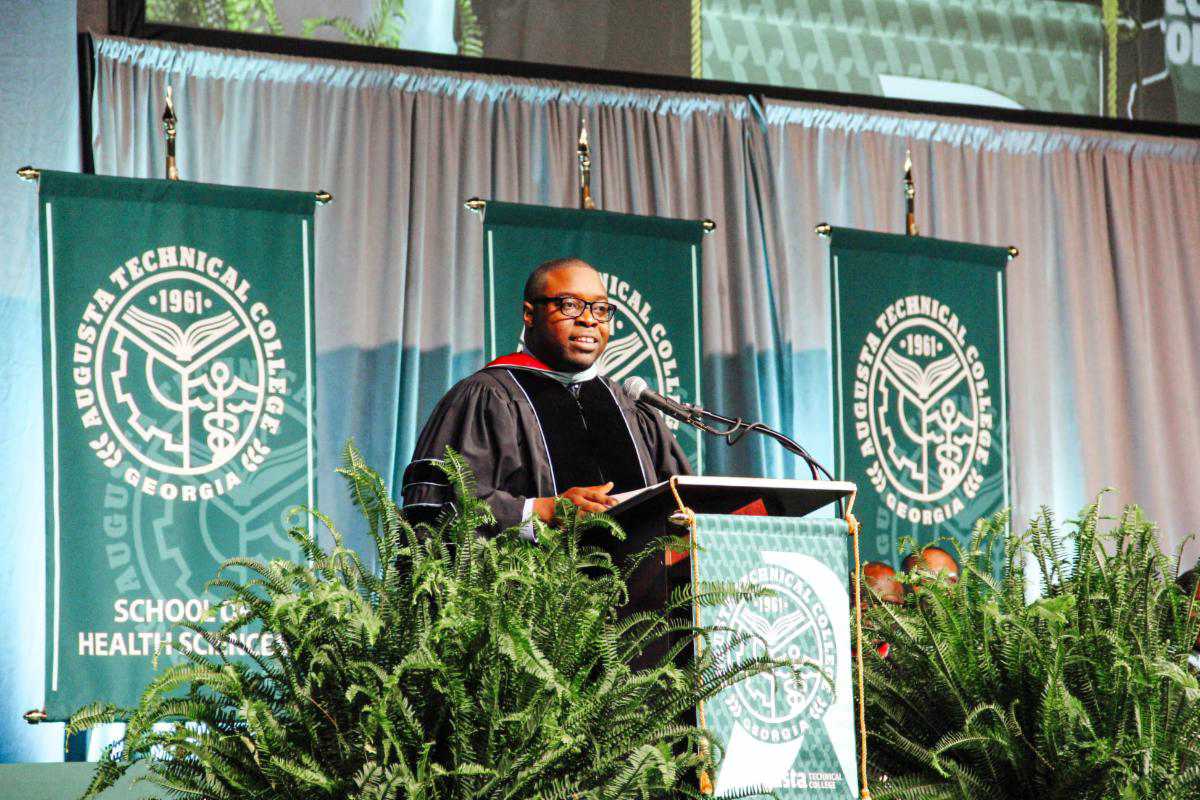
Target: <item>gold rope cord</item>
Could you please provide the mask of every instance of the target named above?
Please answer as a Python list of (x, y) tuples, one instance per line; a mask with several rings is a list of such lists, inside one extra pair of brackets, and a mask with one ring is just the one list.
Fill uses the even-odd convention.
[[(696, 514), (684, 504), (677, 488), (677, 476), (672, 476), (669, 481), (669, 486), (677, 505), (677, 514), (685, 518), (689, 531), (689, 567), (693, 591), (698, 584)], [(707, 770), (701, 770), (699, 776), (699, 787), (702, 794), (711, 795), (713, 791), (712, 779)], [(700, 728), (705, 728), (704, 709), (703, 699), (697, 702), (697, 723)], [(695, 628), (700, 628), (700, 608), (693, 600), (692, 607), (693, 624)], [(700, 739), (699, 748), (701, 755), (706, 758), (709, 756), (709, 747), (706, 739)], [(693, 637), (695, 645), (697, 662), (702, 654), (702, 641)]]
[(860, 799), (870, 800), (867, 773), (867, 747), (865, 713), (865, 702), (863, 668), (862, 612), (861, 575), (862, 571), (859, 545), (860, 523), (851, 511), (857, 495), (856, 491), (848, 498), (845, 516), (849, 534), (853, 540), (854, 568), (854, 602), (856, 618), (856, 644), (855, 648), (857, 668), (858, 710), (858, 727), (860, 750), (860, 772), (861, 776)]

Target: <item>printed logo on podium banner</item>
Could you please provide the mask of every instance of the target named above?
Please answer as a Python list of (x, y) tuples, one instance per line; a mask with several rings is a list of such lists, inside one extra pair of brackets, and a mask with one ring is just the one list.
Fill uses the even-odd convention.
[(755, 788), (775, 791), (780, 798), (853, 798), (858, 796), (853, 696), (851, 684), (850, 610), (848, 585), (847, 528), (843, 520), (699, 514), (695, 532), (701, 550), (695, 554), (697, 578), (703, 582), (721, 582), (772, 590), (770, 595), (700, 609), (701, 624), (718, 629), (711, 642), (720, 669), (762, 655), (807, 666), (796, 676), (788, 669), (747, 678), (703, 704), (704, 725), (719, 736), (726, 749), (715, 780), (715, 795)]
[[(747, 571), (734, 582), (741, 586), (758, 586), (774, 591), (774, 596), (723, 606), (717, 616), (718, 634), (713, 638), (718, 649), (737, 640), (729, 654), (731, 663), (763, 656), (815, 664), (832, 674), (836, 670), (837, 660), (830, 617), (821, 600), (803, 577), (783, 566), (763, 566)], [(754, 737), (764, 742), (797, 740), (809, 729), (809, 719), (820, 719), (832, 700), (832, 686), (812, 672), (799, 684), (789, 672), (756, 676), (738, 683), (727, 705), (736, 722)]]
[[(218, 599), (204, 589), (223, 561), (234, 557), (297, 558), (298, 549), (285, 533), (290, 508), (313, 504), (315, 489), (313, 422), (312, 231), (314, 198), (307, 194), (42, 172), (40, 196), (44, 290), (47, 480), (47, 713), (60, 720), (88, 701), (132, 705), (153, 674), (153, 656), (168, 664), (187, 651), (211, 654), (210, 643), (173, 623), (186, 620), (215, 631), (224, 618), (212, 611)], [(270, 653), (271, 636), (247, 631), (233, 652)]]
[[(617, 312), (611, 324), (610, 340), (598, 363), (600, 373), (619, 383), (634, 374), (643, 377), (652, 390), (682, 402), (699, 403), (701, 382), (700, 325), (700, 242), (704, 234), (703, 221), (689, 221), (604, 212), (519, 205), (490, 201), (485, 214), (485, 361), (515, 351), (523, 340), (523, 323), (520, 311), (525, 280), (536, 265), (555, 258), (577, 257), (593, 265), (599, 272)], [(696, 470), (702, 469), (701, 433), (668, 417), (666, 421)]]
[(860, 487), (854, 511), (862, 523), (863, 558), (897, 565), (899, 539), (909, 536), (922, 545), (948, 535), (965, 544), (976, 521), (1009, 506), (1004, 315), (1004, 271), (1007, 249), (835, 228), (831, 248), (837, 473)]

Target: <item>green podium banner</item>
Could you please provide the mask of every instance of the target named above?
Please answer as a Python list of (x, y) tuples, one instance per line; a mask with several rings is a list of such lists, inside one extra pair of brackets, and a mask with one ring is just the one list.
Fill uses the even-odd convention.
[[(521, 306), (525, 280), (534, 267), (554, 258), (575, 257), (592, 264), (600, 273), (618, 313), (611, 324), (610, 341), (599, 363), (601, 373), (619, 382), (632, 375), (640, 375), (654, 391), (685, 403), (701, 402), (701, 290), (700, 243), (704, 233), (703, 222), (603, 212), (533, 206), (488, 201), (484, 223), (485, 357), (488, 361), (516, 350), (524, 337)], [(698, 472), (703, 468), (701, 432), (667, 418), (670, 427)]]
[[(131, 706), (153, 674), (156, 651), (161, 665), (183, 659), (182, 650), (212, 654), (208, 641), (173, 624), (186, 619), (214, 630), (224, 619), (209, 612), (217, 600), (203, 588), (226, 558), (300, 557), (285, 533), (289, 509), (315, 502), (313, 274), (313, 194), (43, 172), (40, 179), (45, 383), (47, 556), (46, 711), (51, 719), (64, 719), (83, 704), (99, 701)], [(229, 655), (270, 652), (271, 636), (247, 633)]]
[(852, 679), (846, 524), (843, 520), (697, 514), (695, 568), (698, 581), (722, 581), (774, 590), (769, 596), (701, 609), (701, 624), (720, 629), (712, 644), (721, 651), (733, 636), (745, 639), (725, 655), (735, 661), (768, 653), (773, 657), (812, 664), (821, 670), (802, 670), (802, 684), (786, 671), (762, 675), (740, 682), (704, 704), (704, 723), (726, 743), (726, 753), (715, 780), (715, 796), (752, 786), (775, 791), (780, 798), (854, 798), (858, 796)]
[(911, 536), (920, 546), (940, 537), (953, 537), (965, 545), (975, 521), (1010, 505), (1005, 342), (1005, 248), (834, 228), (830, 253), (832, 300), (836, 474), (860, 487), (854, 510), (862, 525), (862, 558), (896, 565), (899, 539)]

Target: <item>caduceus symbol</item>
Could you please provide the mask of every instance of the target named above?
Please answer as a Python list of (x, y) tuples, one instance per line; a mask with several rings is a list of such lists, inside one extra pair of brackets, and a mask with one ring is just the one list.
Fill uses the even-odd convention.
[(213, 402), (197, 402), (198, 407), (207, 412), (203, 417), (203, 423), (206, 433), (206, 444), (213, 453), (213, 461), (222, 461), (235, 446), (240, 427), (239, 417), (227, 407), (229, 398), (237, 391), (237, 384), (231, 380), (231, 371), (227, 364), (218, 361), (211, 367), (204, 382), (206, 387), (213, 398)]

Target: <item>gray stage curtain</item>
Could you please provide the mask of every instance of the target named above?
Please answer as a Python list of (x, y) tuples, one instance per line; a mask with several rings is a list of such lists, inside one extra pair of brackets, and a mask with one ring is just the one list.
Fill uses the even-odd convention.
[(20, 715), (42, 704), (44, 685), (45, 573), (42, 396), (41, 296), (37, 186), (18, 182), (12, 171), (27, 163), (45, 169), (76, 170), (80, 168), (79, 106), (75, 48), (76, 0), (10, 0), (0, 3), (0, 165), (5, 176), (0, 193), (0, 453), (0, 507), (5, 511), (0, 564), (0, 608), (5, 609), (5, 624), (0, 627), (0, 763), (63, 760), (63, 725), (57, 724), (28, 725)]
[[(721, 221), (703, 247), (707, 396), (723, 404), (745, 399), (748, 416), (762, 417), (756, 381), (724, 394), (715, 390), (754, 375), (739, 368), (738, 352), (763, 353), (773, 349), (772, 331), (761, 323), (767, 313), (765, 251), (746, 143), (762, 130), (745, 98), (654, 93), (269, 56), (110, 38), (97, 42), (93, 140), (97, 173), (141, 177), (161, 175), (164, 150), (157, 121), (167, 83), (173, 86), (179, 120), (178, 162), (185, 179), (296, 190), (329, 189), (336, 199), (316, 215), (319, 460), (331, 470), (343, 442), (353, 435), (369, 461), (396, 480), (411, 455), (416, 432), (434, 403), (452, 383), (482, 365), (482, 236), (480, 220), (461, 205), (471, 196), (568, 207), (577, 202), (575, 142), (583, 118), (595, 149), (593, 194), (600, 209)], [(747, 473), (780, 471), (784, 459), (764, 442), (751, 442), (736, 450), (711, 448), (710, 470)], [(353, 516), (335, 479), (322, 477), (319, 503), (342, 519)], [(761, 408), (778, 408), (766, 392)]]
[[(809, 221), (902, 233), (904, 213), (901, 179), (906, 148), (913, 152), (918, 221), (923, 235), (999, 246), (1016, 245), (1022, 254), (1007, 267), (1009, 386), (1015, 520), (1023, 523), (1046, 504), (1066, 519), (1107, 486), (1120, 490), (1102, 506), (1114, 513), (1122, 502), (1138, 502), (1161, 527), (1163, 543), (1173, 550), (1200, 527), (1197, 398), (1200, 394), (1200, 148), (1195, 141), (871, 112), (778, 103), (767, 109), (770, 165), (767, 193), (772, 199), (773, 262), (790, 265), (780, 271), (780, 303), (814, 313), (784, 315), (795, 326), (789, 336), (806, 347), (829, 348), (828, 304), (811, 302), (829, 295), (827, 272), (820, 268), (827, 247), (812, 236)], [(1197, 549), (1192, 543), (1184, 560), (1194, 563)]]
[[(1198, 384), (1197, 281), (1188, 270), (1200, 245), (1200, 151), (1195, 142), (774, 103), (762, 109), (748, 98), (683, 95), (278, 57), (109, 38), (98, 41), (94, 141), (97, 171), (106, 174), (157, 176), (163, 157), (156, 119), (167, 81), (175, 87), (180, 119), (179, 166), (187, 179), (294, 189), (328, 188), (337, 199), (317, 215), (320, 458), (331, 467), (345, 438), (354, 434), (371, 461), (394, 476), (410, 455), (415, 430), (444, 388), (482, 363), (480, 222), (460, 206), (470, 196), (567, 206), (575, 200), (574, 142), (580, 118), (586, 119), (596, 153), (594, 190), (599, 206), (612, 211), (714, 219), (719, 229), (704, 243), (706, 395), (709, 406), (781, 427), (827, 462), (832, 451), (826, 246), (811, 234), (815, 222), (900, 232), (903, 213), (900, 180), (905, 147), (913, 149), (923, 234), (1021, 248), (1023, 255), (1009, 266), (1010, 399), (1016, 517), (1027, 518), (1044, 502), (1068, 516), (1105, 484), (1120, 487), (1119, 500), (1138, 500), (1163, 524), (1165, 543), (1174, 547), (1200, 518), (1194, 455), (1200, 442), (1193, 410)], [(792, 475), (797, 466), (767, 443), (749, 442), (734, 448), (708, 447), (712, 472)], [(346, 517), (341, 488), (328, 479), (321, 486), (321, 504)]]

